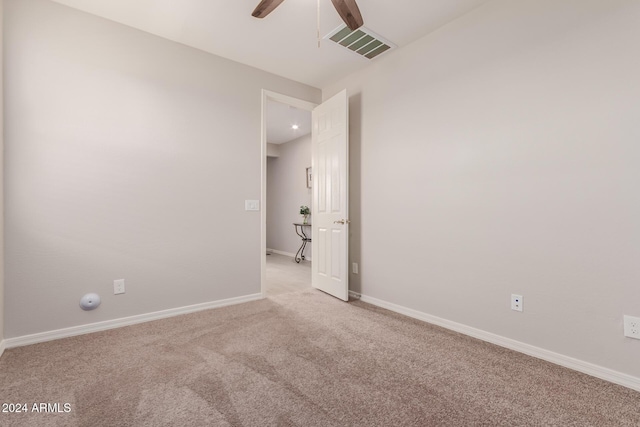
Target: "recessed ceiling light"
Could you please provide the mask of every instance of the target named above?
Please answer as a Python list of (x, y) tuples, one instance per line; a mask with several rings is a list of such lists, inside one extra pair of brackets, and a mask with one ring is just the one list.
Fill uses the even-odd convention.
[(292, 129), (294, 130), (298, 130), (299, 128), (299, 126), (295, 124), (293, 126), (292, 124)]

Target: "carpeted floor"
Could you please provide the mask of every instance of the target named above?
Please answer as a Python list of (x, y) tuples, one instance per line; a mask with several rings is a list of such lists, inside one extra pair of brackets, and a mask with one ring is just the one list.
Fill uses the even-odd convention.
[(0, 402), (27, 403), (41, 402), (71, 404), (69, 413), (0, 413), (0, 425), (9, 426), (467, 426), (640, 426), (640, 393), (359, 302), (344, 303), (315, 290), (277, 295), (268, 299), (74, 338), (8, 350), (0, 361)]
[(303, 290), (311, 289), (311, 262), (307, 260), (296, 263), (292, 257), (281, 255), (276, 253), (266, 256), (266, 290), (267, 296), (274, 296), (290, 292), (297, 292)]

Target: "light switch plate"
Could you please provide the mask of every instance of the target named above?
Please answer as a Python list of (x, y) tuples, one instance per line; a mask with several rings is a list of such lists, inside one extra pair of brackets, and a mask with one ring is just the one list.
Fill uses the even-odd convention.
[(260, 210), (259, 205), (259, 200), (245, 200), (245, 210), (248, 211), (258, 211)]

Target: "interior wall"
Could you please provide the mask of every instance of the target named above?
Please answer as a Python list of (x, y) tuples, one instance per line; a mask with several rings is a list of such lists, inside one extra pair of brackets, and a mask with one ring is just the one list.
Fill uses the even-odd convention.
[[(5, 4), (6, 222), (6, 338), (260, 293), (260, 214), (244, 210), (246, 199), (261, 199), (261, 89), (265, 89), (318, 103), (321, 93), (316, 89), (45, 0), (7, 0)], [(80, 297), (87, 292), (99, 292), (103, 304), (95, 311), (85, 312), (78, 307)], [(113, 279), (125, 278), (126, 294), (113, 296)]]
[[(279, 144), (278, 148), (279, 157), (269, 157), (267, 161), (267, 248), (292, 254), (297, 252), (301, 244), (301, 239), (295, 232), (293, 224), (302, 222), (302, 217), (299, 213), (301, 205), (311, 206), (312, 200), (312, 190), (306, 187), (306, 168), (311, 166), (311, 135), (309, 134), (286, 143)], [(304, 257), (311, 258), (311, 245), (307, 245)], [(313, 218), (309, 217), (310, 223)]]
[(4, 197), (3, 193), (4, 185), (3, 181), (4, 173), (4, 162), (3, 158), (4, 154), (4, 99), (3, 88), (4, 84), (3, 73), (3, 45), (4, 23), (4, 9), (3, 0), (0, 0), (0, 356), (2, 353), (2, 342), (4, 338), (4, 319), (5, 315), (4, 294)]
[(277, 144), (267, 143), (267, 157), (278, 157), (279, 155), (279, 144)]
[[(633, 0), (496, 0), (406, 47), (375, 60), (368, 68), (323, 89), (324, 100), (346, 87), (351, 95), (351, 173), (352, 219), (351, 261), (361, 263), (356, 289), (366, 295), (640, 378), (640, 341), (623, 337), (623, 314), (640, 316), (640, 226), (640, 194), (636, 185), (640, 180), (640, 86), (637, 79), (640, 74), (640, 2)], [(524, 295), (524, 313), (510, 310), (510, 294)]]

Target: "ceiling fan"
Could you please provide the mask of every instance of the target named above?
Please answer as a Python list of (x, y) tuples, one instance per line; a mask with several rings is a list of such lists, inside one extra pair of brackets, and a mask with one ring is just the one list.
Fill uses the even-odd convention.
[[(355, 0), (331, 0), (338, 13), (349, 28), (353, 31), (362, 26), (364, 22), (361, 14)], [(285, 0), (262, 0), (255, 9), (251, 15), (257, 18), (264, 18), (280, 5)]]

